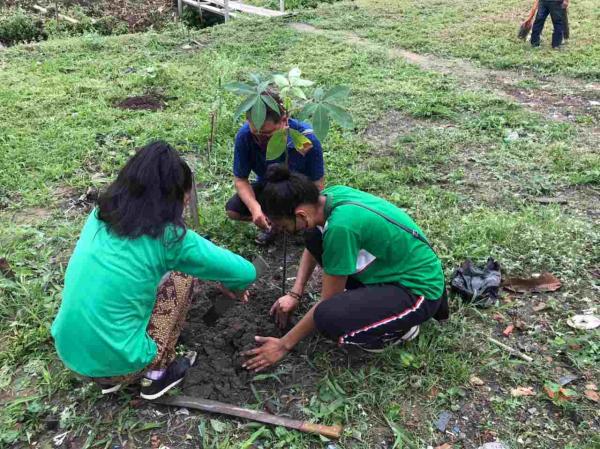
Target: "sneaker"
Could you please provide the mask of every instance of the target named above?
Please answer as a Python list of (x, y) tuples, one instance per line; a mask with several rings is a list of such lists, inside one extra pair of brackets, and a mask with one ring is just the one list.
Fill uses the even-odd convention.
[(195, 362), (197, 354), (196, 352), (188, 352), (184, 357), (179, 357), (169, 365), (160, 379), (156, 380), (146, 378), (142, 378), (140, 395), (143, 399), (150, 400), (154, 400), (162, 396), (168, 391), (179, 384), (184, 378), (187, 371)]
[(104, 395), (113, 393), (119, 391), (122, 386), (122, 384), (113, 384), (115, 385), (109, 384), (99, 384), (99, 385), (101, 389), (101, 393)]
[(419, 335), (420, 327), (419, 325), (415, 325), (404, 334), (400, 336), (393, 336), (388, 339), (381, 339), (375, 343), (363, 344), (357, 344), (358, 347), (367, 352), (380, 353), (384, 351), (386, 347), (401, 344), (415, 339)]
[(261, 246), (267, 246), (274, 242), (278, 234), (277, 230), (276, 232), (272, 227), (272, 229), (268, 231), (262, 230), (258, 233), (256, 238), (255, 239), (256, 244), (260, 245)]

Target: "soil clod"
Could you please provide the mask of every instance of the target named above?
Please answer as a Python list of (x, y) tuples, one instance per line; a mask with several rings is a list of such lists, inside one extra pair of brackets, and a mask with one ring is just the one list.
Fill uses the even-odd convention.
[(128, 97), (120, 101), (116, 102), (114, 106), (121, 109), (138, 110), (150, 110), (154, 111), (159, 110), (163, 110), (166, 106), (165, 100), (161, 95), (155, 94), (147, 94), (145, 95)]

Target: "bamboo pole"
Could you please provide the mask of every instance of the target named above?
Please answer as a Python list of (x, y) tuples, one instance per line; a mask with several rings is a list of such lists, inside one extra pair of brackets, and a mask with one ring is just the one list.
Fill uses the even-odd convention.
[(278, 416), (259, 411), (243, 408), (233, 405), (215, 401), (187, 396), (174, 396), (166, 397), (164, 396), (152, 402), (158, 404), (172, 406), (191, 408), (213, 413), (219, 413), (274, 425), (286, 427), (304, 432), (322, 435), (333, 439), (337, 439), (341, 436), (342, 428), (340, 425), (328, 426), (311, 423)]
[(226, 23), (229, 19), (229, 0), (224, 0), (224, 17)]
[[(56, 10), (55, 12), (57, 20), (59, 18), (71, 23), (72, 24), (79, 24), (79, 21), (70, 17), (66, 16), (62, 14), (58, 14), (58, 6), (56, 6)], [(35, 3), (32, 7), (38, 11), (42, 12), (43, 14), (47, 14), (49, 10), (45, 8), (36, 4)]]

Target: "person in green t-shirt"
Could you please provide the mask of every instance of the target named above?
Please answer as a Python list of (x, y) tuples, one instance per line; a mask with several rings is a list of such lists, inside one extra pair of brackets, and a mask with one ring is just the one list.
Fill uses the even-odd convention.
[(229, 296), (247, 300), (246, 288), (256, 279), (256, 271), (253, 265), (241, 257), (215, 245), (185, 227), (183, 213), (192, 188), (192, 172), (171, 146), (161, 141), (148, 144), (128, 161), (114, 182), (100, 195), (97, 206), (87, 219), (66, 270), (62, 303), (51, 329), (58, 355), (69, 369), (98, 383), (104, 393), (116, 392), (122, 385), (141, 378), (141, 397), (154, 400), (179, 383), (195, 360), (195, 352), (176, 358), (175, 347), (195, 290), (201, 281), (217, 281)]
[(367, 193), (344, 186), (328, 187), (321, 192), (304, 176), (289, 171), (284, 165), (270, 167), (260, 200), (262, 208), (271, 222), (289, 232), (305, 231), (306, 248), (302, 256), (295, 283), (291, 291), (276, 301), (270, 311), (281, 327), (285, 327), (289, 316), (296, 308), (306, 285), (317, 264), (322, 266), (323, 274), (321, 298), (287, 334), (281, 338), (256, 336), (256, 340), (261, 346), (245, 353), (249, 357), (242, 365), (247, 369), (260, 371), (279, 361), (301, 340), (315, 329), (341, 345), (352, 344), (368, 351), (379, 352), (387, 345), (410, 340), (418, 335), (419, 325), (430, 318), (448, 319), (448, 305), (441, 262), (427, 241), (422, 231), (406, 213), (389, 202)]

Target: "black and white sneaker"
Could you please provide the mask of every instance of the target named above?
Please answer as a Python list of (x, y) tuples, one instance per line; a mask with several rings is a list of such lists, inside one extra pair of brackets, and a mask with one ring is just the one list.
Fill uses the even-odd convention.
[(115, 385), (109, 384), (99, 384), (99, 385), (101, 389), (101, 393), (104, 395), (110, 394), (116, 392), (120, 390), (122, 386), (122, 384), (113, 384)]
[(184, 378), (187, 371), (195, 362), (197, 353), (192, 351), (187, 353), (184, 357), (179, 357), (170, 364), (161, 378), (156, 380), (145, 378), (141, 379), (141, 387), (140, 396), (147, 400), (154, 400), (162, 396), (168, 391), (179, 384)]
[(359, 348), (367, 352), (380, 353), (384, 351), (386, 347), (401, 344), (415, 339), (419, 335), (420, 327), (419, 325), (414, 326), (402, 335), (398, 336), (394, 336), (390, 338), (386, 339), (382, 339), (375, 343), (367, 344), (356, 344)]

